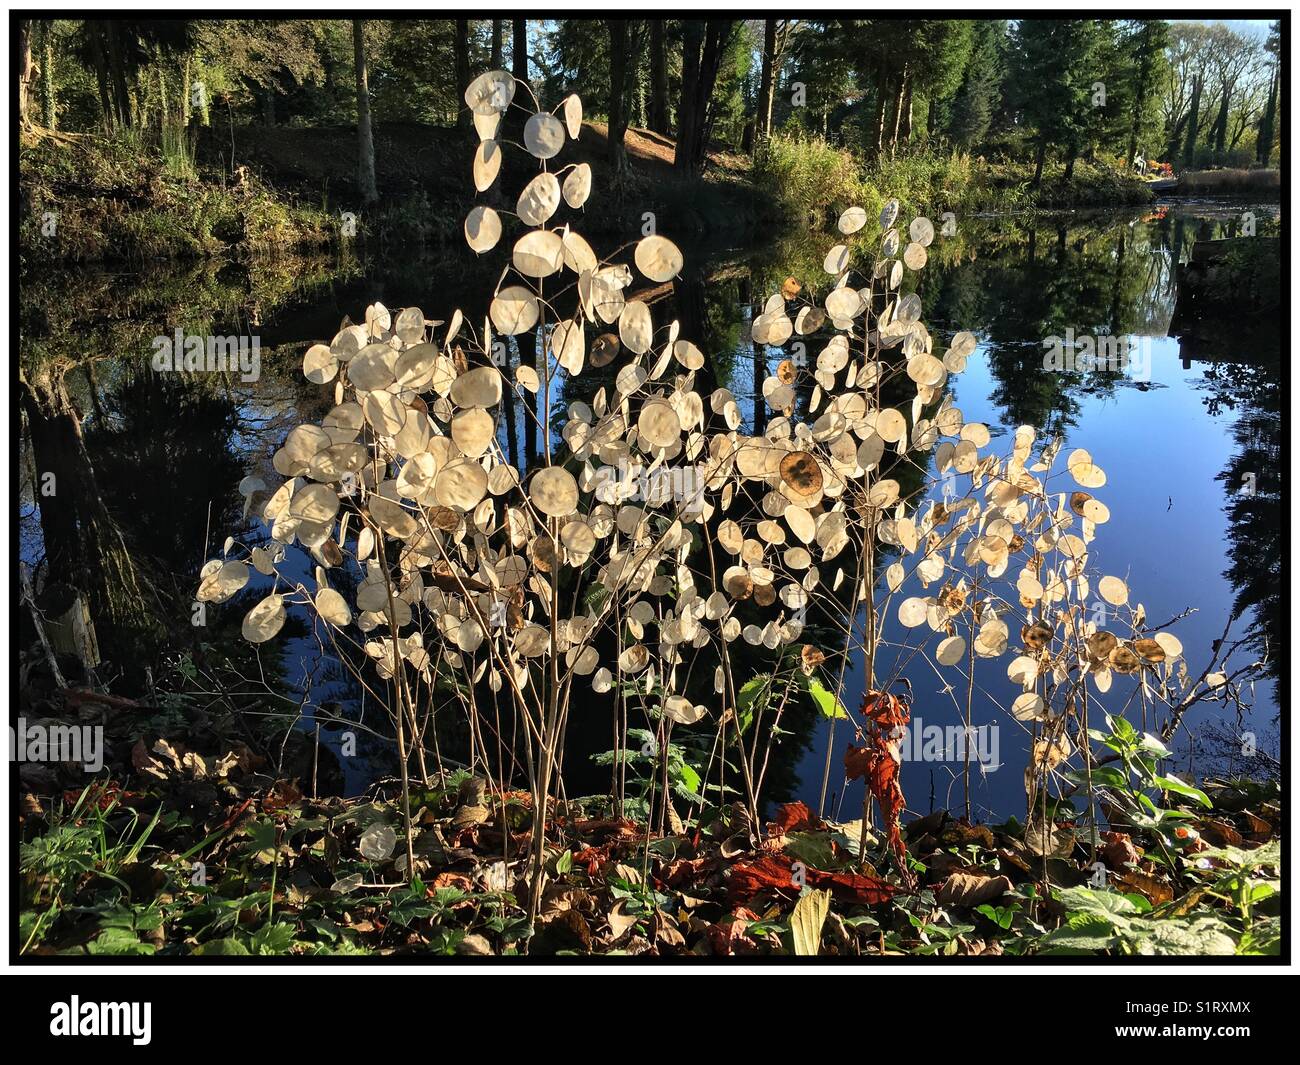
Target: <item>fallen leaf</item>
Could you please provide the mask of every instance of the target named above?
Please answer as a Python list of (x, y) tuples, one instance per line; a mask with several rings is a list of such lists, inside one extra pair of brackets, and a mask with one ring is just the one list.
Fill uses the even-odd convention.
[(820, 951), (822, 929), (829, 911), (831, 896), (830, 890), (812, 890), (802, 892), (791, 916), (790, 923), (794, 953), (800, 956), (816, 956)]
[(936, 895), (936, 900), (940, 905), (949, 906), (973, 907), (999, 899), (1013, 888), (1011, 881), (1005, 876), (988, 876), (977, 873), (965, 872), (954, 872), (949, 875)]

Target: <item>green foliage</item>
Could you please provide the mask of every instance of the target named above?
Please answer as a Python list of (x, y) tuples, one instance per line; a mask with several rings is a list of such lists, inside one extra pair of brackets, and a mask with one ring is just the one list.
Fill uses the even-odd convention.
[(873, 191), (862, 183), (857, 162), (848, 151), (831, 145), (819, 137), (775, 135), (753, 161), (752, 181), (779, 216), (789, 219), (825, 221), (852, 205), (857, 204), (873, 211)]

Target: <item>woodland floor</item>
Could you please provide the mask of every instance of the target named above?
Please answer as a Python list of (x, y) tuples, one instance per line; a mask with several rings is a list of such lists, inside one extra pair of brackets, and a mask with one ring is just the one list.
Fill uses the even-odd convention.
[(797, 954), (847, 957), (1276, 954), (1280, 951), (1280, 801), (1276, 785), (1206, 781), (1212, 809), (1190, 805), (1184, 849), (1166, 857), (1138, 827), (1101, 833), (1095, 855), (1084, 833), (1058, 822), (1050, 856), (1033, 853), (1018, 822), (974, 826), (944, 811), (903, 821), (906, 869), (897, 864), (884, 833), (861, 827), (822, 820), (800, 802), (781, 806), (755, 826), (739, 805), (708, 811), (697, 822), (663, 834), (614, 815), (605, 796), (547, 809), (547, 883), (536, 933), (529, 939), (524, 909), (532, 808), (527, 791), (494, 792), (464, 770), (412, 784), (416, 878), (408, 879), (398, 783), (382, 780), (358, 798), (313, 797), (310, 743), (251, 745), (231, 723), (203, 717), (181, 729), (150, 703), (79, 690), (27, 694), (27, 722), (55, 720), (105, 726), (108, 764), (90, 783), (78, 767), (24, 762), (20, 768), (21, 902), (20, 946), (24, 957), (55, 955), (523, 955), (775, 956)]

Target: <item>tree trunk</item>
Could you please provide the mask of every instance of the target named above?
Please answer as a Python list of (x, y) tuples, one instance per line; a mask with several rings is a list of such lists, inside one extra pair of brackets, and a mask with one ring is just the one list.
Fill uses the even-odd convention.
[(378, 202), (375, 169), (375, 156), (372, 129), (368, 84), (368, 73), (364, 37), (364, 20), (352, 19), (358, 124), (358, 180), (361, 198), (364, 205), (370, 206)]
[(1187, 131), (1182, 153), (1182, 168), (1186, 169), (1193, 165), (1195, 154), (1199, 129), (1199, 109), (1202, 90), (1202, 75), (1197, 75), (1194, 80), (1187, 124)]
[(1223, 87), (1218, 111), (1212, 133), (1214, 150), (1219, 157), (1224, 153), (1226, 145), (1228, 120), (1232, 93), (1231, 86), (1225, 83)]
[(901, 138), (905, 148), (911, 141), (913, 118), (913, 79), (906, 79), (903, 106)]
[(770, 135), (774, 94), (777, 39), (777, 19), (769, 18), (764, 20), (764, 40), (762, 62), (755, 125), (755, 142), (760, 143)]
[(45, 24), (43, 36), (44, 58), (41, 71), (43, 92), (44, 124), (51, 130), (57, 129), (57, 105), (54, 75), (55, 64), (52, 37), (53, 20), (48, 20)]
[(682, 90), (678, 121), (679, 128), (675, 161), (675, 167), (681, 172), (698, 175), (703, 170), (713, 115), (710, 105), (726, 39), (731, 30), (732, 20), (685, 20), (684, 29)]
[(876, 84), (876, 103), (873, 124), (875, 132), (875, 149), (878, 156), (883, 150), (885, 138), (886, 118), (886, 98), (887, 78), (886, 71), (882, 68), (877, 75)]
[(1271, 156), (1280, 70), (1279, 65), (1275, 63), (1264, 115), (1260, 122), (1256, 148), (1256, 162), (1260, 165), (1267, 165)]
[(626, 19), (609, 19), (608, 24), (610, 47), (610, 93), (607, 107), (609, 119), (608, 132), (609, 165), (617, 178), (629, 169), (624, 139), (628, 124), (626, 104), (629, 42), (629, 25)]
[(471, 113), (464, 102), (464, 96), (470, 82), (469, 31), (469, 20), (459, 19), (455, 21), (454, 57), (456, 84), (457, 118), (456, 127), (465, 133), (472, 125)]
[(513, 76), (517, 79), (525, 82), (529, 81), (527, 46), (527, 20), (517, 18), (513, 20), (512, 70)]
[(124, 57), (121, 39), (116, 19), (103, 20), (106, 30), (106, 50), (110, 80), (117, 123), (120, 128), (130, 128), (133, 124), (133, 118), (130, 91), (127, 83)]
[(1034, 176), (1031, 181), (1031, 188), (1036, 188), (1040, 186), (1044, 168), (1047, 146), (1045, 136), (1040, 134), (1037, 147)]
[(1071, 142), (1068, 149), (1068, 153), (1063, 178), (1063, 182), (1067, 184), (1072, 180), (1076, 161), (1078, 154), (1078, 147), (1076, 143)]
[(691, 148), (699, 118), (696, 98), (699, 90), (700, 69), (704, 32), (704, 25), (702, 20), (683, 20), (682, 70), (677, 122), (677, 137), (674, 164), (676, 169), (688, 172), (692, 171)]
[(652, 131), (668, 136), (671, 132), (668, 98), (667, 75), (666, 38), (664, 19), (650, 20), (650, 96), (648, 118), (648, 126)]
[(890, 144), (891, 154), (896, 151), (901, 125), (902, 113), (908, 79), (908, 70), (905, 65), (903, 71), (899, 78), (896, 91), (893, 95), (893, 112), (892, 135)]
[(31, 378), (20, 377), (20, 401), (39, 483), (33, 487), (39, 510), (46, 563), (46, 584), (55, 579), (87, 592), (94, 615), (126, 630), (142, 627), (147, 620), (146, 606), (133, 558), (107, 508), (98, 486), (82, 432), (80, 416), (70, 400), (61, 373), (43, 369)]
[(20, 123), (24, 126), (29, 125), (29, 104), (31, 92), (32, 70), (32, 35), (33, 19), (20, 19), (18, 25), (18, 80)]
[(503, 63), (503, 26), (504, 20), (500, 19), (492, 19), (490, 67), (493, 70), (501, 70)]
[(95, 71), (97, 86), (105, 128), (110, 131), (116, 126), (115, 115), (109, 85), (108, 67), (101, 24), (98, 20), (87, 20), (85, 31), (92, 65)]

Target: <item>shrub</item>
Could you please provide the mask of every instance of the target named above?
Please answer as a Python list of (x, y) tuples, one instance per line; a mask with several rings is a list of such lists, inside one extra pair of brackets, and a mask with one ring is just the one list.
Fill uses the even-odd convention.
[(854, 204), (862, 205), (870, 213), (879, 212), (885, 199), (862, 182), (857, 161), (849, 151), (835, 147), (819, 137), (774, 135), (754, 155), (753, 182), (773, 206), (774, 213), (786, 218), (813, 219), (823, 221)]

